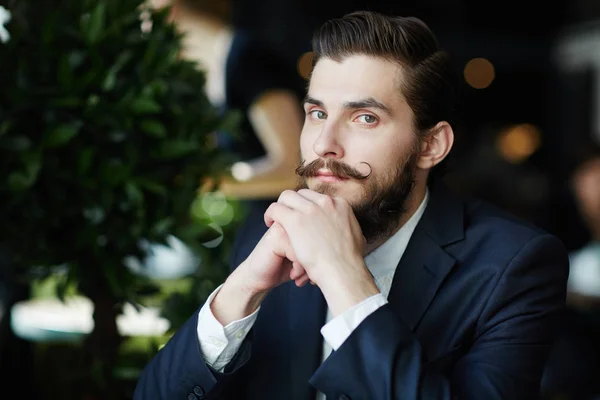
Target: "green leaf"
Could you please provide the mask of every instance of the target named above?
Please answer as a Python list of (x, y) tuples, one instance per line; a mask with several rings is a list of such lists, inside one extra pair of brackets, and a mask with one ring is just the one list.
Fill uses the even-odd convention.
[(135, 181), (137, 185), (141, 188), (150, 192), (155, 193), (161, 195), (166, 195), (167, 193), (167, 188), (161, 185), (157, 182), (148, 179), (142, 178), (135, 178)]
[(132, 203), (139, 204), (143, 202), (143, 194), (142, 192), (136, 184), (131, 182), (128, 182), (125, 186), (125, 188), (126, 194), (128, 198)]
[(76, 80), (77, 87), (76, 85), (76, 90), (80, 92), (85, 90), (90, 85), (91, 85), (98, 76), (101, 76), (98, 72), (97, 70), (91, 70), (84, 74), (77, 74), (76, 76), (77, 82)]
[(135, 289), (135, 292), (137, 296), (149, 296), (159, 294), (161, 289), (159, 286), (154, 283), (145, 283), (147, 284), (142, 284)]
[(36, 180), (38, 175), (41, 168), (41, 164), (42, 162), (40, 153), (36, 152), (37, 153), (28, 153), (23, 156), (22, 161), (25, 165), (25, 173), (29, 180), (31, 186)]
[(67, 96), (59, 98), (53, 99), (49, 101), (49, 104), (55, 107), (70, 108), (74, 108), (78, 107), (81, 103), (81, 99), (75, 96)]
[(206, 242), (218, 238), (222, 236), (222, 232), (215, 230), (213, 226), (209, 226), (208, 223), (203, 223), (195, 222), (189, 224), (182, 228), (177, 231), (177, 235), (184, 241), (195, 242), (195, 241)]
[(125, 50), (119, 54), (115, 63), (110, 69), (115, 73), (117, 73), (123, 68), (126, 63), (130, 61), (133, 57), (133, 53), (131, 50), (127, 49)]
[(76, 294), (76, 290), (75, 281), (76, 278), (75, 273), (75, 268), (70, 267), (65, 275), (58, 275), (56, 278), (56, 295), (61, 301), (65, 301), (67, 295), (72, 295)]
[(158, 150), (154, 152), (154, 156), (161, 159), (173, 159), (181, 157), (196, 152), (199, 148), (198, 143), (179, 139), (174, 139), (176, 140), (167, 141), (161, 144), (161, 146)]
[(82, 210), (83, 215), (85, 219), (89, 222), (94, 225), (98, 225), (105, 219), (106, 215), (106, 211), (102, 208), (98, 206), (93, 206), (95, 207), (86, 208)]
[(58, 69), (58, 81), (61, 87), (65, 92), (69, 92), (71, 90), (73, 83), (73, 76), (70, 64), (68, 55), (63, 55), (60, 59)]
[(105, 78), (102, 84), (102, 88), (105, 92), (110, 91), (114, 89), (116, 85), (116, 73), (110, 70), (107, 73)]
[(163, 236), (169, 234), (171, 228), (174, 222), (173, 218), (169, 217), (167, 217), (155, 223), (152, 229), (154, 234), (158, 235), (159, 236)]
[(94, 149), (90, 148), (86, 148), (81, 151), (78, 155), (77, 165), (78, 175), (84, 175), (88, 171), (91, 165), (93, 159), (94, 153)]
[(96, 7), (92, 12), (89, 18), (87, 26), (87, 39), (90, 44), (95, 44), (100, 38), (104, 28), (105, 24), (105, 14), (106, 6), (104, 2), (99, 2)]
[(168, 90), (168, 86), (166, 82), (163, 80), (157, 79), (155, 80), (149, 84), (152, 94), (158, 96), (162, 96), (166, 94)]
[(167, 131), (164, 125), (160, 121), (154, 120), (143, 120), (140, 125), (142, 130), (149, 135), (153, 137), (159, 138), (163, 138), (167, 136)]
[(86, 56), (85, 52), (81, 51), (71, 51), (68, 56), (69, 65), (72, 70), (74, 70), (81, 66)]
[(2, 136), (7, 133), (12, 126), (13, 124), (13, 122), (9, 120), (5, 120), (0, 123), (0, 136)]
[(228, 112), (228, 113), (221, 121), (218, 129), (227, 132), (232, 135), (235, 136), (236, 133), (238, 133), (243, 119), (243, 113), (239, 110), (234, 109)]
[(54, 38), (57, 30), (56, 21), (56, 15), (53, 15), (44, 17), (44, 22), (42, 26), (41, 32), (41, 36), (43, 43), (47, 44), (51, 42)]
[(108, 136), (111, 142), (116, 143), (120, 143), (126, 140), (129, 136), (126, 132), (122, 131), (113, 131), (108, 134)]
[(130, 174), (131, 166), (124, 164), (119, 160), (111, 160), (100, 167), (102, 171), (102, 176), (105, 182), (112, 185), (116, 185), (121, 183), (128, 179)]
[(157, 31), (157, 27), (153, 26), (153, 28), (146, 46), (146, 51), (141, 61), (142, 66), (150, 70), (151, 65), (156, 55), (159, 45), (162, 41), (162, 35), (159, 35)]
[(88, 97), (87, 102), (87, 106), (91, 108), (93, 108), (99, 104), (100, 102), (100, 98), (99, 96), (95, 94), (92, 94)]
[(162, 109), (158, 103), (153, 100), (149, 98), (142, 97), (134, 100), (131, 106), (131, 111), (137, 114), (151, 114), (160, 112)]
[(30, 177), (28, 177), (26, 173), (22, 172), (14, 172), (9, 175), (8, 180), (8, 185), (11, 190), (16, 191), (21, 191), (26, 189), (30, 187), (33, 182), (31, 181)]
[(58, 147), (64, 145), (77, 135), (82, 125), (77, 123), (73, 123), (59, 126), (53, 130), (46, 136), (44, 141), (47, 147)]
[(37, 152), (33, 153), (27, 153), (23, 155), (21, 160), (24, 165), (24, 171), (16, 171), (11, 173), (8, 178), (9, 187), (13, 190), (18, 191), (28, 189), (36, 182), (41, 166), (41, 154)]
[(117, 79), (117, 75), (124, 66), (133, 56), (131, 50), (125, 50), (118, 56), (116, 62), (109, 68), (107, 72), (104, 80), (102, 84), (103, 91), (110, 91), (114, 89), (116, 85)]
[(31, 140), (27, 136), (21, 135), (16, 135), (12, 136), (8, 136), (4, 146), (7, 150), (16, 152), (28, 150), (32, 144)]

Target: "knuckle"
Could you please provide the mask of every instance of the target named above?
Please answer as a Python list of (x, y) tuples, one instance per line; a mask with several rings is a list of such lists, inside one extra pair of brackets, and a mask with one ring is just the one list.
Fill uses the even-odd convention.
[(332, 207), (335, 203), (334, 199), (330, 196), (324, 195), (320, 197), (318, 201), (321, 206), (325, 208), (326, 207)]
[(265, 214), (268, 214), (273, 211), (273, 210), (277, 205), (277, 203), (271, 203), (268, 207), (266, 211), (265, 210)]
[(282, 191), (279, 196), (278, 198), (278, 202), (280, 200), (284, 200), (286, 198), (290, 196), (293, 191), (289, 189), (285, 189), (287, 190)]
[(307, 205), (307, 209), (306, 210), (308, 214), (313, 214), (317, 212), (320, 206), (312, 202), (311, 202)]

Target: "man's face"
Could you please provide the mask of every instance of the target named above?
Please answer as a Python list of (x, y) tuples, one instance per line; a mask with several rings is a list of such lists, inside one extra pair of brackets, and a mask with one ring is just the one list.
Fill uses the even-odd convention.
[(415, 164), (418, 157), (418, 143), (412, 123), (413, 114), (398, 88), (402, 75), (401, 67), (386, 60), (356, 54), (338, 62), (326, 58), (319, 61), (313, 71), (306, 101), (304, 105), (306, 116), (301, 137), (301, 149), (304, 168), (299, 168), (301, 187), (307, 187), (315, 191), (345, 198), (352, 206), (368, 241), (374, 240), (394, 229), (403, 211), (403, 206), (413, 186)]

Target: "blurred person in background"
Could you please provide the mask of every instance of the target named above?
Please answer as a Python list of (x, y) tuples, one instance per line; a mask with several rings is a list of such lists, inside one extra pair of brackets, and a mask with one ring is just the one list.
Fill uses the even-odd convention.
[(241, 112), (240, 131), (238, 136), (234, 138), (228, 134), (218, 136), (220, 146), (230, 151), (239, 160), (231, 166), (231, 176), (220, 183), (219, 190), (229, 196), (249, 200), (276, 199), (281, 191), (295, 187), (297, 180), (294, 171), (300, 160), (299, 139), (303, 117), (301, 101), (305, 93), (306, 80), (297, 72), (297, 57), (291, 60), (286, 53), (280, 52), (255, 31), (243, 25), (238, 17), (240, 3), (222, 0), (216, 3), (221, 7), (207, 1), (175, 0), (173, 18), (184, 33), (184, 57), (198, 61), (207, 74), (206, 92), (212, 103), (225, 110), (237, 110)]
[(569, 295), (568, 300), (575, 307), (585, 308), (595, 300), (599, 302), (594, 307), (600, 306), (600, 147), (594, 143), (586, 147), (586, 154), (580, 157), (579, 163), (572, 175), (572, 187), (577, 207), (583, 222), (589, 233), (589, 241), (580, 248), (571, 252), (570, 257)]
[(371, 12), (358, 12), (326, 22), (315, 34), (313, 67), (304, 107), (305, 115), (300, 141), (303, 162), (296, 171), (302, 182), (295, 190), (284, 190), (265, 212), (253, 214), (239, 233), (231, 260), (234, 271), (147, 365), (138, 382), (134, 399), (212, 398), (217, 399), (421, 399), (530, 399), (539, 397), (541, 377), (564, 306), (568, 268), (568, 253), (558, 238), (478, 200), (459, 198), (437, 177), (460, 129), (460, 80), (427, 24), (412, 17), (391, 17)]
[(543, 381), (544, 397), (550, 399), (556, 398), (585, 400), (600, 399), (600, 383), (597, 378), (600, 374), (600, 146), (593, 142), (582, 146), (584, 150), (579, 153), (572, 173), (571, 190), (582, 221), (589, 234), (589, 240), (582, 246), (570, 252), (570, 269), (568, 281), (567, 307), (559, 335), (548, 362)]

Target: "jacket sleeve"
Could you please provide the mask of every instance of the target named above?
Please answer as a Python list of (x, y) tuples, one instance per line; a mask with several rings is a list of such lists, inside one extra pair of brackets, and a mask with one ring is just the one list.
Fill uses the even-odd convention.
[(235, 357), (228, 365), (223, 373), (217, 372), (205, 364), (199, 346), (197, 334), (197, 312), (175, 334), (145, 367), (138, 380), (134, 395), (134, 400), (209, 399), (232, 399), (236, 379), (241, 368), (250, 358), (250, 352), (251, 332), (242, 345)]
[(368, 399), (530, 399), (539, 398), (541, 378), (554, 338), (559, 316), (565, 304), (568, 257), (563, 245), (554, 236), (542, 235), (531, 240), (516, 254), (500, 276), (488, 297), (475, 330), (475, 336), (471, 346), (444, 374), (437, 368), (431, 368), (424, 359), (422, 348), (409, 328), (387, 304), (366, 318), (335, 353), (327, 359), (311, 378), (311, 384), (324, 393), (335, 398)]

